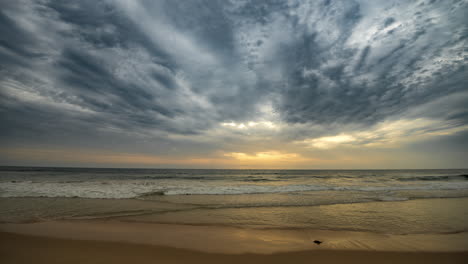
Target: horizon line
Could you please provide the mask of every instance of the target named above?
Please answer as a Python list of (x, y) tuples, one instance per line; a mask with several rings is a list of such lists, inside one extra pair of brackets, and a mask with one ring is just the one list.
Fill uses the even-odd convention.
[(281, 168), (283, 169), (267, 168), (214, 168), (189, 168), (159, 167), (123, 167), (92, 167), (82, 166), (84, 167), (76, 166), (40, 166), (18, 165), (0, 165), (0, 168), (10, 167), (17, 168), (52, 168), (75, 169), (127, 169), (156, 170), (217, 170), (292, 170), (300, 171), (303, 170), (339, 170), (343, 171), (378, 170), (468, 170), (468, 168), (415, 168), (407, 169), (403, 168), (393, 169), (342, 169), (324, 168), (320, 169), (316, 168), (304, 169), (289, 169)]

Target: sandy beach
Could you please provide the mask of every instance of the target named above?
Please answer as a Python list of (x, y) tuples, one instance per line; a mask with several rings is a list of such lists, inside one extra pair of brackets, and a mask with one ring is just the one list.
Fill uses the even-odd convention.
[[(326, 263), (463, 263), (468, 256), (468, 233), (419, 235), (392, 235), (362, 232), (315, 230), (259, 230), (220, 226), (207, 226), (122, 222), (111, 220), (88, 221), (55, 221), (21, 224), (0, 224), (0, 260), (4, 263), (221, 263), (284, 263), (292, 261), (296, 263), (309, 263), (314, 260)], [(320, 245), (313, 243), (315, 239), (324, 242)]]
[(63, 239), (34, 236), (28, 236), (2, 232), (0, 236), (0, 260), (4, 263), (102, 263), (310, 263), (314, 262), (321, 263), (454, 263), (464, 263), (468, 257), (468, 252), (390, 252), (368, 251), (315, 250), (268, 254), (234, 254), (208, 253), (183, 249), (150, 245), (141, 245), (129, 243)]
[[(8, 223), (0, 224), (0, 232), (6, 232), (27, 235), (65, 239), (119, 242), (160, 246), (178, 248), (209, 253), (242, 254), (247, 253), (269, 254), (285, 252), (312, 250), (338, 250), (404, 252), (453, 252), (468, 251), (468, 232), (432, 234), (387, 234), (371, 232), (283, 228), (271, 229), (257, 229), (218, 225), (197, 225), (163, 224), (139, 222), (124, 222), (113, 219), (104, 220), (73, 220), (49, 221), (33, 223)], [(323, 241), (319, 246), (312, 242), (316, 240)]]

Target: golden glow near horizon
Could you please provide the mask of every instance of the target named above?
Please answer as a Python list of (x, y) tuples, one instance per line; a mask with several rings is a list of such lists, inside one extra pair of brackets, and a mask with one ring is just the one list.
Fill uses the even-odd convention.
[[(397, 149), (408, 142), (415, 142), (437, 136), (450, 135), (468, 129), (468, 126), (456, 126), (436, 120), (420, 118), (414, 120), (404, 119), (382, 122), (367, 130), (343, 132), (338, 134), (306, 139), (299, 141), (288, 142), (269, 136), (280, 132), (288, 127), (265, 121), (238, 123), (222, 123), (228, 130), (216, 130), (218, 134), (197, 135), (203, 137), (222, 140), (222, 135), (228, 135), (237, 142), (230, 146), (228, 151), (221, 149), (209, 154), (199, 155), (167, 154), (126, 153), (115, 151), (102, 151), (90, 149), (66, 149), (26, 148), (4, 148), (0, 150), (0, 155), (7, 157), (11, 160), (22, 160), (35, 162), (39, 164), (89, 164), (93, 166), (152, 166), (156, 167), (165, 166), (185, 167), (250, 168), (257, 168), (261, 169), (270, 168), (337, 168), (342, 165), (346, 168), (359, 167), (371, 167), (376, 164), (386, 164), (395, 157), (378, 151), (386, 147)], [(421, 155), (402, 152), (399, 157), (408, 156), (415, 160)], [(248, 131), (248, 133), (229, 133), (229, 129)], [(261, 151), (255, 150), (262, 147)], [(414, 161), (414, 166), (419, 166)]]
[(231, 161), (230, 164), (242, 168), (290, 168), (296, 166), (311, 166), (318, 163), (322, 160), (310, 157), (305, 157), (298, 153), (276, 151), (274, 150), (272, 151), (267, 151), (251, 153), (233, 152), (224, 154), (225, 157), (230, 158)]
[(196, 157), (180, 158), (145, 154), (135, 153), (125, 153), (107, 152), (91, 150), (71, 149), (53, 149), (31, 148), (16, 148), (12, 149), (2, 149), (0, 153), (8, 155), (11, 158), (15, 158), (26, 159), (41, 162), (51, 162), (55, 161), (84, 163), (95, 164), (124, 164), (147, 165), (170, 164), (178, 164), (199, 165), (217, 163), (224, 164), (223, 160), (217, 158), (201, 157)]
[(294, 153), (283, 153), (276, 151), (269, 151), (267, 152), (259, 152), (252, 154), (248, 154), (239, 152), (235, 152), (224, 154), (225, 156), (234, 158), (241, 161), (255, 161), (259, 162), (264, 161), (270, 162), (277, 161), (296, 161), (303, 158), (298, 154)]
[(174, 165), (211, 166), (209, 165), (224, 167), (236, 168), (240, 167), (255, 168), (273, 168), (278, 167), (275, 165), (285, 166), (285, 164), (292, 164), (307, 161), (313, 161), (313, 159), (306, 158), (296, 153), (284, 153), (277, 151), (267, 151), (250, 154), (238, 152), (226, 153), (213, 157), (167, 157), (155, 155), (132, 153), (119, 153), (74, 149), (64, 149), (16, 148), (14, 149), (4, 149), (0, 151), (0, 154), (5, 154), (12, 158), (25, 159), (43, 163), (58, 161), (67, 163), (68, 162), (84, 163), (97, 165), (101, 164), (118, 165), (141, 165), (145, 166), (158, 165)]

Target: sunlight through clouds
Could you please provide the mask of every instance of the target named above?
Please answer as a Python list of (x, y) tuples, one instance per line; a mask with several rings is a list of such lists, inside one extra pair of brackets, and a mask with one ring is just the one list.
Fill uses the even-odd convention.
[(239, 129), (250, 129), (254, 128), (261, 129), (277, 129), (278, 125), (272, 122), (268, 121), (261, 121), (257, 122), (249, 121), (250, 122), (241, 123), (231, 122), (227, 122), (221, 123), (221, 126), (230, 128)]
[(327, 149), (339, 147), (350, 147), (354, 146), (361, 147), (380, 147), (389, 148), (400, 147), (402, 143), (413, 142), (436, 136), (449, 135), (462, 131), (467, 130), (468, 126), (461, 126), (448, 122), (420, 118), (411, 120), (407, 119), (392, 121), (386, 121), (376, 125), (371, 130), (355, 131), (334, 136), (328, 136), (303, 140), (295, 143), (309, 147), (323, 149)]
[(292, 160), (297, 161), (299, 157), (300, 158), (301, 158), (299, 154), (293, 153), (284, 153), (277, 151), (270, 151), (266, 152), (258, 152), (253, 154), (239, 153), (233, 152), (235, 153), (229, 153), (225, 154), (225, 156), (230, 157), (232, 157), (239, 160), (246, 161), (288, 161)]

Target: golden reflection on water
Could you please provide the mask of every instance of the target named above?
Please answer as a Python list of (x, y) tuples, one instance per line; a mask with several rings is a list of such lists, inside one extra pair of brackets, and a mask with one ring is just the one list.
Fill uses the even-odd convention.
[(468, 199), (427, 199), (398, 202), (376, 202), (313, 206), (290, 206), (242, 208), (204, 209), (131, 217), (131, 219), (156, 222), (219, 225), (229, 225), (258, 228), (276, 228), (342, 230), (367, 231), (394, 234), (423, 233), (440, 233), (455, 232), (468, 229)]

